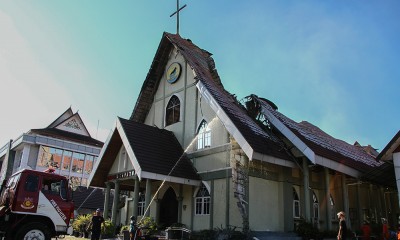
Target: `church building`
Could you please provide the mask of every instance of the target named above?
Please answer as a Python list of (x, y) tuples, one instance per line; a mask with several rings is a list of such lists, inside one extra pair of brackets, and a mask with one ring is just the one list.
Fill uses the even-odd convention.
[[(336, 212), (341, 211), (348, 213), (348, 225), (355, 230), (365, 220), (380, 222), (381, 216), (395, 222), (399, 212), (396, 186), (387, 182), (379, 182), (379, 176), (370, 177), (370, 173), (388, 163), (377, 161), (374, 155), (358, 144), (352, 145), (331, 136), (309, 122), (296, 122), (281, 113), (272, 101), (250, 94), (242, 103), (225, 89), (219, 76), (211, 53), (195, 45), (191, 40), (182, 38), (179, 34), (164, 33), (129, 120), (117, 117), (115, 125), (103, 147), (89, 179), (90, 186), (106, 189), (104, 209), (105, 217), (110, 217), (115, 224), (128, 224), (130, 215), (140, 218), (149, 215), (161, 226), (168, 227), (175, 223), (182, 223), (194, 231), (235, 226), (244, 231), (273, 231), (284, 232), (293, 231), (298, 221), (307, 220), (322, 230), (332, 230), (338, 227)], [(108, 209), (112, 188), (114, 193), (112, 209)]]

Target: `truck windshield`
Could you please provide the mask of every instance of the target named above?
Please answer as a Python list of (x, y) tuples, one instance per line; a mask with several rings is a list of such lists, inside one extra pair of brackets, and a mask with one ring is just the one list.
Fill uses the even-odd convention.
[(43, 181), (42, 192), (46, 194), (57, 195), (59, 195), (62, 199), (66, 200), (67, 198), (67, 185), (66, 180), (54, 179), (48, 179), (44, 178)]

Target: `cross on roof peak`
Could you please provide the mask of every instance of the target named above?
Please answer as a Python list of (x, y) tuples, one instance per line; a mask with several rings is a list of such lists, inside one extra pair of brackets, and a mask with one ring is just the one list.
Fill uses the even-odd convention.
[(177, 34), (179, 34), (179, 12), (188, 5), (186, 5), (186, 4), (181, 7), (179, 7), (179, 0), (177, 0), (177, 10), (169, 16), (171, 17), (175, 15), (177, 16)]

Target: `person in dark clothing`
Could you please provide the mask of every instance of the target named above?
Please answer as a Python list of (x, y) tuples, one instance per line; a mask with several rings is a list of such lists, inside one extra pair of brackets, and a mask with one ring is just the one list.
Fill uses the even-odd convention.
[(94, 215), (91, 220), (91, 222), (88, 227), (88, 232), (91, 227), (91, 232), (92, 232), (91, 236), (91, 240), (98, 240), (100, 239), (101, 229), (102, 223), (104, 223), (104, 219), (101, 215), (101, 210), (99, 209), (97, 209)]
[(337, 214), (339, 221), (339, 229), (337, 237), (338, 240), (346, 240), (347, 231), (347, 227), (345, 219), (345, 213), (342, 211), (338, 213)]
[(371, 228), (368, 221), (364, 220), (364, 222), (361, 228), (363, 233), (363, 238), (361, 239), (366, 240), (370, 240), (371, 238)]
[(135, 234), (137, 229), (136, 228), (136, 219), (133, 215), (132, 217), (131, 215), (130, 220), (131, 218), (130, 222), (130, 226), (129, 230), (130, 236), (130, 240), (135, 240)]

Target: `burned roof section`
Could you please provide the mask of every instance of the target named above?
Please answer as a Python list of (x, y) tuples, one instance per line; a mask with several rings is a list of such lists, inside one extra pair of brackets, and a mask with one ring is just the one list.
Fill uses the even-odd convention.
[(376, 167), (381, 165), (374, 157), (366, 152), (362, 146), (352, 145), (342, 140), (334, 138), (316, 126), (306, 121), (296, 122), (283, 114), (277, 111), (276, 106), (271, 106), (269, 102), (252, 94), (253, 100), (258, 102), (263, 110), (270, 113), (288, 128), (312, 150), (315, 154), (340, 163), (353, 168), (366, 172), (370, 171), (372, 167)]

